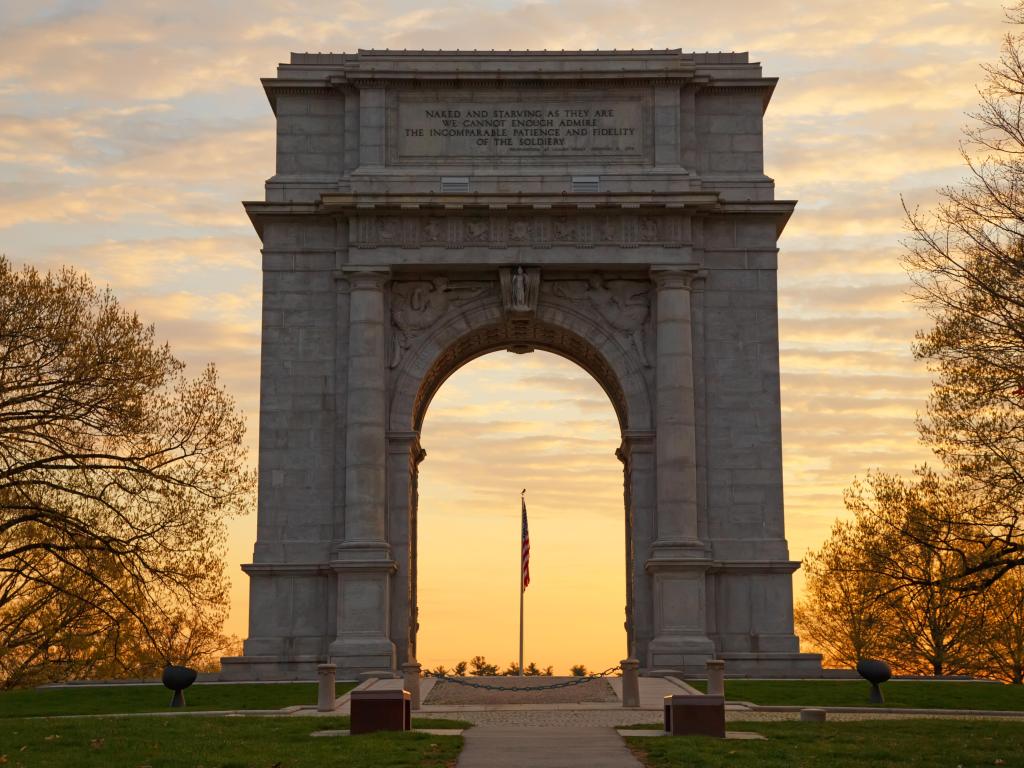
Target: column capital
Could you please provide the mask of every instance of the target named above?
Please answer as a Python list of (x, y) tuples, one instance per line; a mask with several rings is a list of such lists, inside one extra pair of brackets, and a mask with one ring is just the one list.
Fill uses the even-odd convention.
[(395, 455), (409, 454), (416, 466), (426, 458), (427, 451), (421, 447), (419, 431), (389, 431), (387, 434), (388, 452)]
[(623, 430), (619, 451), (633, 453), (653, 453), (655, 449), (655, 445), (656, 433), (652, 430)]
[(355, 266), (346, 266), (341, 268), (338, 274), (339, 279), (345, 280), (349, 285), (350, 290), (381, 290), (391, 277), (391, 270), (387, 267)]
[(650, 277), (659, 291), (669, 289), (678, 289), (691, 290), (695, 282), (707, 276), (707, 270), (700, 268), (696, 265), (655, 265), (650, 268)]

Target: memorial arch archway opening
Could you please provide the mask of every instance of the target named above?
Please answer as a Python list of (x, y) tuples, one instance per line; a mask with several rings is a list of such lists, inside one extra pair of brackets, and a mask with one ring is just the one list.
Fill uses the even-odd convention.
[[(607, 465), (615, 484), (620, 483), (615, 505), (622, 510), (610, 550), (615, 552), (612, 579), (621, 579), (623, 559), (625, 576), (614, 591), (602, 598), (617, 618), (613, 627), (625, 626), (625, 641), (616, 653), (630, 652), (647, 639), (649, 580), (634, 556), (637, 532), (633, 522), (639, 512), (641, 519), (640, 536), (649, 536), (644, 520), (649, 519), (653, 485), (653, 442), (649, 433), (650, 383), (643, 366), (614, 333), (585, 310), (542, 302), (530, 316), (504, 316), (492, 300), (483, 299), (461, 308), (457, 319), (439, 324), (409, 348), (398, 368), (390, 410), (392, 433), (389, 489), (392, 494), (392, 531), (405, 531), (408, 579), (397, 578), (394, 606), (408, 605), (408, 615), (391, 614), (393, 622), (408, 629), (393, 635), (408, 638), (406, 647), (397, 647), (398, 654), (418, 658), (417, 629), (424, 616), (417, 611), (419, 580), (417, 571), (420, 492), (419, 473), (425, 451), (420, 439), (430, 404), (444, 383), (464, 365), (495, 351), (552, 353), (604, 391), (601, 398), (613, 408), (609, 419), (613, 436), (606, 449), (620, 460)], [(514, 596), (513, 567), (505, 579), (506, 589)], [(505, 501), (517, 512), (515, 496)], [(515, 552), (515, 527), (510, 551)], [(412, 430), (398, 429), (407, 424)]]
[(526, 664), (552, 665), (560, 675), (579, 662), (600, 670), (617, 662), (626, 651), (623, 608), (626, 602), (625, 540), (622, 465), (614, 454), (620, 443), (620, 425), (607, 396), (590, 374), (566, 358), (540, 350), (525, 356), (500, 351), (478, 357), (462, 366), (442, 385), (430, 403), (420, 434), (429, 459), (420, 466), (416, 520), (416, 599), (419, 627), (416, 638), (416, 658), (431, 669), (439, 663), (449, 667), (480, 653), (502, 667), (517, 658), (518, 608), (515, 581), (519, 566), (519, 490), (526, 485), (532, 546), (532, 584), (526, 593)]

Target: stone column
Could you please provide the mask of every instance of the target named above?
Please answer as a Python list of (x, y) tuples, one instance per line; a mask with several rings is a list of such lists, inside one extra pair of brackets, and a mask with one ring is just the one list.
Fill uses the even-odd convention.
[(390, 638), (390, 579), (396, 568), (387, 538), (386, 497), (386, 349), (384, 288), (389, 276), (389, 269), (350, 267), (342, 271), (349, 284), (349, 350), (347, 383), (345, 461), (345, 495), (343, 539), (332, 565), (337, 574), (337, 637), (329, 649), (330, 660), (348, 675), (365, 670), (395, 669), (395, 648)]
[(363, 269), (347, 273), (350, 285), (350, 301), (348, 384), (346, 415), (346, 482), (344, 539), (347, 545), (360, 543), (374, 545), (385, 543), (386, 532), (385, 495), (386, 469), (386, 361), (385, 316), (383, 288), (390, 272), (386, 269)]
[(690, 292), (698, 271), (677, 267), (654, 267), (651, 272), (656, 288), (656, 328), (657, 350), (656, 385), (656, 484), (655, 539), (645, 566), (653, 581), (654, 638), (648, 647), (647, 668), (668, 668), (690, 673), (703, 673), (705, 661), (714, 654), (714, 645), (707, 635), (706, 572), (710, 564), (708, 546), (699, 539), (696, 468), (696, 433), (692, 328)]
[(418, 662), (410, 661), (401, 665), (404, 683), (404, 689), (410, 692), (410, 699), (411, 709), (416, 710), (420, 709), (420, 684), (421, 666)]
[(639, 679), (638, 675), (639, 661), (633, 658), (621, 660), (620, 664), (622, 669), (622, 697), (623, 707), (640, 707), (639, 688)]
[(657, 316), (656, 422), (657, 490), (656, 547), (690, 551), (689, 556), (703, 554), (704, 546), (698, 537), (698, 523), (696, 481), (696, 433), (690, 292), (695, 271), (656, 267), (651, 271), (657, 290), (656, 306)]

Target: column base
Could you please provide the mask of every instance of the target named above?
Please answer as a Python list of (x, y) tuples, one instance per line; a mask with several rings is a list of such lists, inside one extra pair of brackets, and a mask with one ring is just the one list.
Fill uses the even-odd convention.
[(395, 644), (387, 638), (340, 638), (331, 644), (328, 650), (328, 662), (337, 665), (339, 675), (354, 679), (363, 672), (380, 671), (397, 671), (397, 657)]
[(719, 658), (725, 661), (725, 673), (727, 679), (733, 677), (762, 678), (819, 678), (824, 676), (821, 664), (821, 654), (805, 653), (762, 653), (724, 652), (719, 654)]
[(261, 681), (312, 681), (317, 679), (317, 665), (324, 662), (321, 657), (303, 657), (287, 658), (275, 656), (241, 656), (239, 657), (222, 657), (219, 680), (234, 682)]
[(649, 644), (647, 656), (647, 669), (669, 669), (679, 671), (687, 675), (704, 674), (706, 661), (715, 657), (715, 648), (713, 642), (704, 635), (673, 635), (657, 637)]

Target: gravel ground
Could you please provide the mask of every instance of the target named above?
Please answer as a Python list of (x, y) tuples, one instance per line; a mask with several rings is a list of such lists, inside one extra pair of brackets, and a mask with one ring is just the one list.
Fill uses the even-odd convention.
[(551, 690), (535, 690), (539, 687), (554, 683), (570, 681), (574, 678), (537, 676), (533, 677), (471, 677), (468, 681), (517, 689), (510, 691), (494, 691), (481, 689), (446, 681), (438, 682), (428, 694), (424, 703), (431, 705), (474, 705), (611, 703), (619, 701), (606, 680), (600, 679)]

